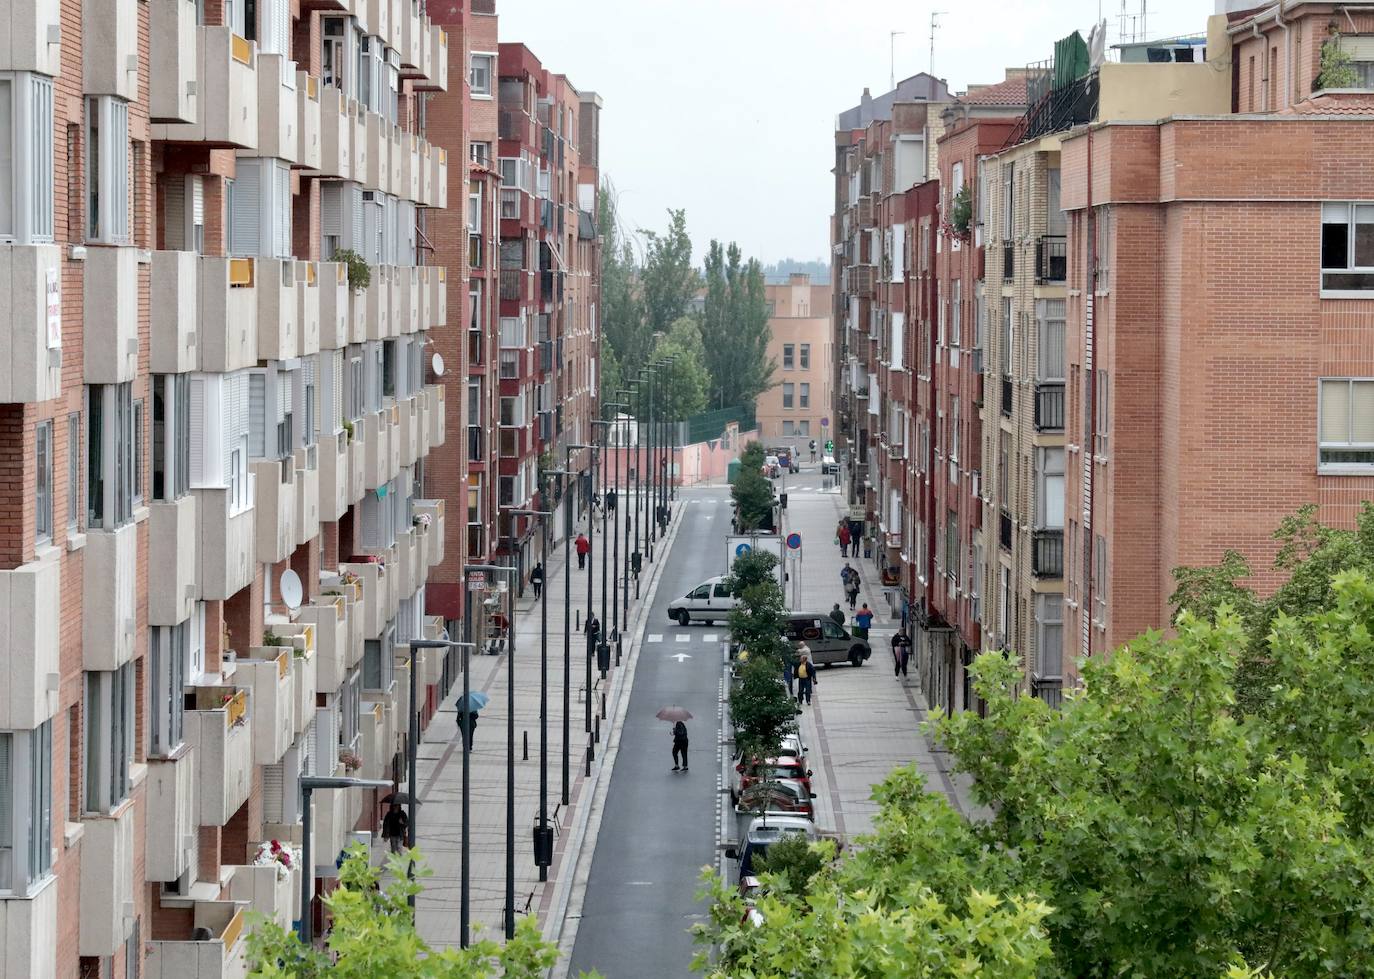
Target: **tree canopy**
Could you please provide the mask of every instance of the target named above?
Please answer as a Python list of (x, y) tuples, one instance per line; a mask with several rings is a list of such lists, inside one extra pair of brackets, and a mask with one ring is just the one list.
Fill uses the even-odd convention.
[(685, 314), (674, 321), (666, 335), (657, 338), (653, 350), (653, 361), (660, 361), (672, 357), (671, 365), (666, 364), (659, 369), (659, 381), (663, 386), (663, 406), (668, 420), (681, 421), (702, 411), (706, 403), (706, 392), (709, 380), (703, 364), (704, 356), (702, 341), (696, 318)]
[(673, 323), (688, 311), (691, 300), (695, 297), (699, 283), (698, 273), (692, 263), (692, 244), (686, 229), (685, 210), (675, 209), (668, 212), (669, 224), (663, 233), (645, 230), (645, 259), (642, 277), (646, 321), (650, 335), (667, 334)]
[(757, 260), (744, 261), (738, 244), (724, 245), (712, 239), (705, 260), (705, 297), (701, 328), (711, 385), (707, 402), (716, 407), (754, 404), (758, 395), (771, 386), (773, 369), (767, 350), (771, 334), (763, 273)]
[(771, 482), (760, 472), (765, 458), (763, 447), (757, 442), (750, 442), (740, 455), (740, 466), (730, 491), (736, 508), (739, 529), (744, 532), (772, 527), (773, 492)]

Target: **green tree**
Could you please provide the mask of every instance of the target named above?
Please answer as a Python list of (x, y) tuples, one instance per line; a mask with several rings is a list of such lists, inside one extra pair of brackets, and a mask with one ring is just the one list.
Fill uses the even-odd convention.
[(385, 868), (369, 866), (367, 851), (360, 843), (350, 847), (340, 872), (340, 886), (322, 899), (334, 922), (323, 949), (304, 946), (295, 933), (257, 915), (247, 939), (252, 979), (379, 979), (395, 977), (410, 979), (529, 979), (542, 978), (557, 961), (556, 947), (542, 939), (534, 917), (520, 918), (514, 938), (502, 946), (491, 940), (476, 940), (467, 948), (432, 949), (417, 933), (407, 899), (422, 892), (421, 880), (432, 873), (420, 861), (414, 880), (407, 880), (408, 854), (391, 854)]
[(653, 351), (653, 360), (660, 361), (667, 357), (673, 357), (671, 365), (659, 369), (659, 381), (663, 386), (663, 404), (667, 419), (678, 421), (688, 418), (702, 411), (706, 403), (706, 392), (709, 379), (703, 364), (704, 354), (700, 332), (695, 317), (683, 316), (673, 322), (667, 334), (657, 339)]
[[(598, 231), (602, 238), (601, 259), (601, 323), (603, 335), (603, 358), (631, 377), (644, 364), (652, 345), (651, 332), (645, 318), (642, 290), (632, 244), (620, 228), (616, 192), (607, 178), (602, 183), (598, 197)], [(602, 393), (610, 391), (612, 375), (603, 368)]]
[(698, 275), (692, 263), (692, 245), (686, 229), (685, 210), (668, 210), (669, 224), (663, 233), (643, 231), (646, 242), (644, 267), (641, 274), (646, 322), (650, 335), (667, 334), (674, 322), (688, 312), (690, 301), (695, 297), (699, 284)]
[(739, 470), (731, 487), (731, 492), (740, 531), (747, 532), (772, 526), (773, 491), (771, 481), (760, 472), (766, 455), (759, 442), (750, 442), (741, 454)]
[(706, 365), (712, 379), (707, 402), (715, 406), (753, 405), (758, 395), (771, 385), (774, 366), (766, 353), (771, 334), (762, 266), (755, 259), (745, 263), (738, 245), (732, 242), (728, 247), (713, 239), (704, 262), (706, 288), (701, 330), (706, 353)]
[(730, 615), (731, 640), (736, 648), (744, 651), (742, 664), (737, 671), (730, 695), (730, 713), (735, 732), (736, 755), (743, 758), (770, 757), (776, 754), (784, 736), (795, 731), (796, 707), (782, 683), (783, 662), (792, 656), (791, 645), (783, 635), (786, 613), (783, 593), (776, 576), (776, 556), (753, 549), (734, 560), (728, 580), (729, 587), (741, 599)]

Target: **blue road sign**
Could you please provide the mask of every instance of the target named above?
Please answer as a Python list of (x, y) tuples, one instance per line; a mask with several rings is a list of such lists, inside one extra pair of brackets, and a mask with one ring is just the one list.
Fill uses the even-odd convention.
[(795, 532), (788, 535), (786, 539), (786, 544), (788, 548), (795, 550), (800, 549), (802, 542), (801, 534)]
[(747, 553), (751, 550), (751, 545), (747, 543), (741, 543), (735, 548), (735, 553), (737, 557), (741, 556)]

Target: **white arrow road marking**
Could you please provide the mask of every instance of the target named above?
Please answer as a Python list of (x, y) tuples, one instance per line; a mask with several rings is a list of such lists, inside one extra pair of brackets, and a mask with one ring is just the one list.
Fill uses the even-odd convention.
[(679, 663), (683, 663), (687, 659), (692, 658), (688, 653), (680, 653), (676, 654), (671, 654), (670, 658), (676, 659)]
[(662, 634), (651, 634), (647, 636), (647, 642), (652, 643), (657, 643), (661, 642), (663, 638)]
[(676, 642), (683, 643), (690, 642), (692, 637), (688, 634), (683, 634), (681, 633), (676, 636)]
[(704, 642), (710, 643), (718, 641), (718, 636), (714, 633), (706, 633), (701, 635), (700, 639)]

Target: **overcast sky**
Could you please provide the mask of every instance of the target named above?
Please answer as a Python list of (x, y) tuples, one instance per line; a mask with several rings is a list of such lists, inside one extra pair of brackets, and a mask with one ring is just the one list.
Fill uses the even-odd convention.
[[(498, 0), (500, 40), (525, 42), (548, 69), (568, 75), (577, 87), (603, 96), (601, 167), (619, 191), (623, 222), (632, 227), (662, 228), (667, 208), (684, 207), (699, 261), (709, 239), (738, 240), (745, 253), (769, 262), (783, 258), (816, 259), (828, 254), (833, 126), (836, 113), (855, 104), (866, 86), (876, 95), (889, 89), (889, 31), (906, 32), (894, 40), (897, 79), (929, 68), (931, 3), (916, 4), (906, 0)], [(934, 71), (959, 92), (969, 84), (1002, 80), (1005, 68), (1050, 58), (1054, 40), (1077, 28), (1086, 34), (1101, 8), (1109, 23), (1109, 41), (1117, 41), (1119, 0), (1040, 0), (936, 0), (944, 9), (936, 35)], [(1204, 31), (1211, 0), (1149, 0), (1146, 17), (1149, 37)], [(1138, 15), (1142, 0), (1127, 0)]]

